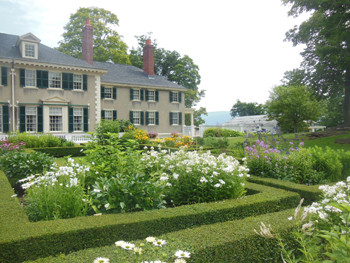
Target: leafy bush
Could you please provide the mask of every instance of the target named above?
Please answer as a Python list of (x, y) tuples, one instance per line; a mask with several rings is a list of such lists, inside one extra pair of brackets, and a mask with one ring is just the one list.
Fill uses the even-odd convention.
[(74, 142), (70, 142), (63, 138), (56, 137), (51, 134), (45, 134), (35, 135), (28, 133), (14, 133), (9, 136), (8, 141), (8, 142), (15, 143), (19, 144), (18, 143), (22, 142), (24, 143), (26, 148), (31, 148), (50, 147), (74, 146)]
[(5, 140), (0, 140), (0, 154), (2, 154), (6, 153), (10, 151), (17, 151), (22, 150), (25, 145), (26, 144), (22, 142), (16, 143), (12, 143)]
[(105, 143), (107, 133), (119, 133), (120, 131), (120, 123), (116, 120), (101, 120), (101, 122), (96, 125), (95, 130), (96, 131), (94, 135), (96, 136), (100, 144)]
[(58, 147), (38, 148), (33, 148), (34, 151), (41, 152), (48, 154), (57, 158), (68, 156), (74, 157), (83, 156), (85, 155), (83, 151), (84, 147), (75, 146), (73, 147)]
[(21, 151), (19, 152), (8, 152), (2, 155), (0, 159), (0, 166), (8, 178), (12, 186), (16, 188), (16, 192), (20, 191), (17, 185), (18, 180), (23, 179), (30, 175), (43, 173), (44, 171), (49, 169), (53, 163), (54, 159), (48, 155), (43, 153), (38, 152), (28, 153)]
[(131, 139), (135, 140), (139, 143), (142, 144), (146, 143), (149, 139), (148, 135), (147, 134), (144, 130), (136, 128), (133, 126), (129, 126), (125, 131), (125, 132), (122, 137), (122, 139)]
[(246, 135), (242, 132), (240, 132), (235, 130), (219, 128), (209, 128), (204, 131), (203, 137), (240, 137)]
[(98, 208), (97, 212), (127, 212), (145, 210), (149, 210), (158, 208), (165, 208), (165, 203), (164, 199), (163, 188), (159, 182), (155, 181), (148, 175), (139, 173), (140, 174), (118, 174), (114, 175), (110, 178), (102, 177), (98, 178), (92, 188), (94, 189), (90, 193), (93, 203)]
[(22, 186), (26, 191), (26, 211), (31, 221), (48, 220), (63, 218), (69, 218), (86, 215), (89, 207), (88, 202), (88, 197), (85, 192), (85, 181), (84, 177), (89, 168), (78, 164), (75, 164), (73, 159), (69, 159), (68, 166), (56, 167), (58, 166), (52, 166), (50, 171), (41, 176), (30, 176), (20, 181), (21, 183), (25, 182)]
[(211, 156), (210, 152), (204, 153), (199, 153), (195, 151), (186, 153), (183, 149), (172, 153), (167, 153), (166, 151), (158, 152), (151, 150), (143, 154), (142, 159), (143, 165), (148, 173), (152, 173), (162, 181), (165, 186), (165, 198), (169, 204), (176, 206), (186, 204), (216, 201), (220, 200), (241, 197), (245, 192), (245, 178), (247, 176), (247, 169), (239, 164), (239, 162), (230, 156), (221, 155), (218, 157)]
[(221, 138), (209, 137), (205, 137), (204, 140), (204, 146), (207, 146), (215, 148), (227, 148), (229, 144), (227, 138)]

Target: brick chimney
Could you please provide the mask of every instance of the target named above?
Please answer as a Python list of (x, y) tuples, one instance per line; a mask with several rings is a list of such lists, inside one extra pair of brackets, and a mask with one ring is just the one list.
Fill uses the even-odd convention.
[(154, 47), (151, 42), (151, 39), (147, 39), (149, 40), (146, 40), (146, 43), (143, 49), (143, 69), (145, 73), (149, 76), (154, 76)]
[(86, 23), (82, 30), (82, 59), (92, 65), (93, 63), (93, 28), (91, 24), (89, 17), (86, 21)]

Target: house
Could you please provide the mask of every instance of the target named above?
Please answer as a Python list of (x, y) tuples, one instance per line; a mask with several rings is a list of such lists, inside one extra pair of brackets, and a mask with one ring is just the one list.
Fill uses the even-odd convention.
[(184, 114), (191, 114), (193, 119), (193, 110), (185, 108), (184, 99), (185, 88), (167, 80), (161, 76), (154, 75), (154, 47), (149, 39), (146, 44), (144, 50), (144, 70), (132, 66), (93, 61), (93, 29), (88, 19), (82, 31), (82, 59), (77, 59), (46, 46), (34, 35), (30, 33), (20, 36), (0, 33), (0, 134), (16, 131), (35, 133), (51, 133), (61, 137), (85, 135), (94, 130), (95, 125), (103, 119), (128, 119), (138, 127), (147, 131), (166, 135), (174, 132), (183, 134), (184, 124)]

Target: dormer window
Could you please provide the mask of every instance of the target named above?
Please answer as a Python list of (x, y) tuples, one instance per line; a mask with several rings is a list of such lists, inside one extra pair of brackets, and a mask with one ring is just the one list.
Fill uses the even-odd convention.
[(34, 59), (38, 59), (38, 48), (40, 41), (40, 39), (39, 39), (31, 33), (29, 33), (19, 37), (16, 43), (16, 45), (19, 49), (22, 57), (25, 58)]
[(25, 52), (25, 57), (34, 58), (36, 58), (35, 45), (30, 43), (24, 43), (25, 50), (24, 54)]

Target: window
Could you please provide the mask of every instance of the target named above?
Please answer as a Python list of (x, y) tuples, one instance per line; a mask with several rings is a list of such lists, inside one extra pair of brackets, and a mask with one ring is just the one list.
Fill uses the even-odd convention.
[(2, 67), (0, 68), (1, 72), (1, 80), (0, 85), (2, 85), (7, 86), (8, 82), (7, 84), (7, 67)]
[(140, 100), (140, 90), (136, 89), (134, 89), (133, 88), (132, 93), (133, 100)]
[(182, 113), (180, 112), (170, 112), (170, 125), (181, 125), (182, 123)]
[(49, 72), (49, 88), (61, 88), (61, 73), (53, 72)]
[(83, 83), (82, 75), (78, 75), (74, 74), (73, 77), (73, 89), (78, 90), (82, 90), (83, 88), (82, 82)]
[(37, 132), (37, 107), (25, 107), (25, 131), (28, 132)]
[(148, 111), (150, 112), (146, 112), (146, 125), (159, 125), (159, 112), (153, 111)]
[(36, 71), (34, 70), (25, 70), (25, 86), (28, 87), (36, 87)]
[(134, 111), (133, 114), (133, 124), (138, 125), (142, 124), (141, 123), (141, 112), (139, 111)]
[(113, 120), (113, 111), (111, 110), (105, 110), (104, 113), (104, 119), (107, 120)]
[(154, 90), (150, 90), (149, 92), (148, 90), (148, 96), (147, 100), (150, 101), (155, 101), (156, 100), (155, 95), (155, 91)]
[(170, 102), (177, 102), (181, 103), (182, 101), (181, 92), (170, 92)]
[(112, 99), (112, 88), (105, 88), (104, 93), (104, 98), (111, 99)]
[(62, 108), (54, 107), (50, 107), (49, 110), (49, 130), (52, 131), (61, 131), (63, 130), (62, 117)]
[(73, 131), (83, 131), (83, 108), (73, 108)]
[(35, 45), (33, 44), (25, 43), (24, 48), (25, 46), (25, 57), (35, 58), (36, 57), (35, 50)]

